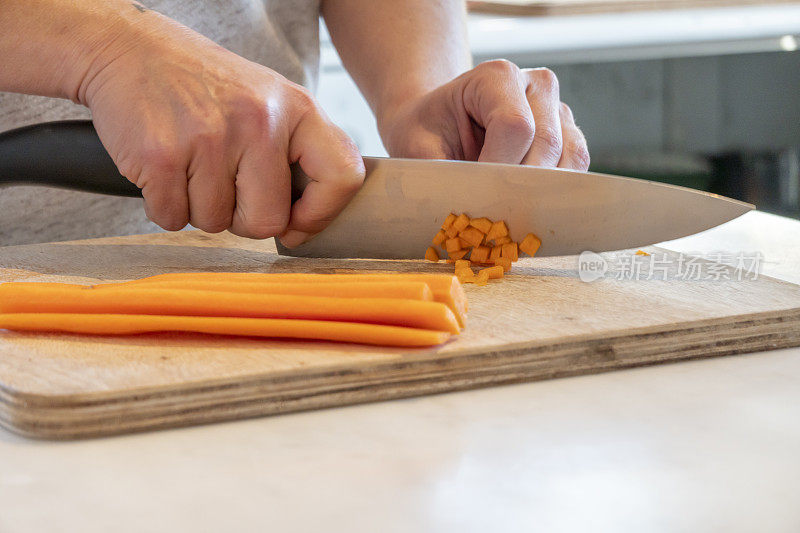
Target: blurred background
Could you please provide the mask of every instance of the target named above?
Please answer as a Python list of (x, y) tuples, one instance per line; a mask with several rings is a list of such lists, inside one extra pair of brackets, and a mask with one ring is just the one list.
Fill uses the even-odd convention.
[[(800, 219), (800, 1), (774, 0), (506, 0), (470, 2), (469, 31), (474, 62), (505, 57), (524, 67), (549, 66), (560, 78), (562, 100), (570, 105), (588, 141), (592, 158), (591, 170), (667, 182), (726, 195), (756, 204), (759, 209)], [(319, 100), (335, 122), (348, 132), (365, 155), (386, 155), (369, 109), (340, 62), (323, 25)]]

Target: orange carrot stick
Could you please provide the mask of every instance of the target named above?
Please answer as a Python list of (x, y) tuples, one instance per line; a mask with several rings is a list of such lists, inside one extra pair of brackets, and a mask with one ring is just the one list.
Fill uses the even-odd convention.
[(456, 276), (448, 274), (416, 273), (334, 274), (276, 273), (240, 273), (197, 272), (193, 273), (174, 273), (162, 274), (112, 285), (127, 286), (160, 281), (192, 280), (197, 281), (242, 282), (275, 282), (279, 283), (300, 282), (339, 283), (346, 281), (373, 282), (388, 282), (421, 281), (429, 285), (433, 293), (434, 301), (445, 303), (453, 311), (462, 327), (465, 323), (468, 307), (466, 295)]
[(291, 295), (218, 292), (164, 288), (150, 288), (146, 286), (110, 288), (101, 290), (77, 290), (71, 287), (39, 287), (34, 283), (11, 283), (0, 284), (0, 313), (69, 313), (203, 316), (327, 320), (373, 323), (446, 331), (456, 334), (461, 330), (456, 317), (446, 305), (439, 302), (383, 298), (341, 298)]
[(106, 335), (123, 335), (172, 331), (262, 337), (323, 340), (387, 346), (414, 347), (431, 346), (445, 342), (450, 336), (448, 332), (393, 326), (358, 323), (288, 319), (166, 316), (152, 315), (25, 313), (0, 314), (0, 328), (19, 331), (46, 331)]
[[(395, 298), (416, 300), (433, 301), (433, 294), (429, 286), (423, 281), (384, 282), (380, 281), (344, 281), (337, 283), (264, 282), (201, 280), (183, 279), (179, 280), (152, 280), (145, 285), (150, 288), (166, 288), (261, 294), (276, 294), (349, 298)], [(135, 286), (132, 282), (122, 284), (104, 284), (94, 285), (96, 289), (106, 289)]]

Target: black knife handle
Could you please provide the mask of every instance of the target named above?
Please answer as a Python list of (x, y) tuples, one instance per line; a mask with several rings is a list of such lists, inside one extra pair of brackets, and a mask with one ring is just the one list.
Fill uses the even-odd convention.
[(142, 197), (140, 189), (120, 174), (116, 166), (99, 139), (91, 120), (71, 120), (43, 123), (24, 127), (0, 133), (0, 185), (36, 185), (57, 187), (124, 197)]

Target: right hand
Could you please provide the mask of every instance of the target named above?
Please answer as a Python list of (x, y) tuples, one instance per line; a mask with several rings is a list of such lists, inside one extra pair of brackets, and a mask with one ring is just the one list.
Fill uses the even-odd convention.
[[(131, 35), (117, 36), (99, 59), (101, 66), (89, 72), (82, 86), (80, 100), (90, 107), (98, 135), (123, 175), (142, 189), (147, 217), (166, 230), (177, 230), (188, 224), (208, 232), (230, 231), (238, 235), (254, 238), (277, 236), (287, 246), (296, 246), (326, 227), (361, 186), (364, 176), (364, 164), (353, 142), (328, 119), (308, 91), (267, 68), (240, 57), (187, 28), (150, 10), (140, 14), (151, 19)], [(289, 164), (297, 161), (312, 180), (300, 199), (292, 206)]]

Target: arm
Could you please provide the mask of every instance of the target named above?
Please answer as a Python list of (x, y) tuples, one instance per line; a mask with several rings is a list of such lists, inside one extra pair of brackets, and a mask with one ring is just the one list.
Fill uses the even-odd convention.
[(463, 0), (323, 0), (322, 11), (333, 41), (344, 63), (373, 109), (384, 144), (391, 156), (404, 157), (461, 159), (586, 169), (589, 161), (586, 143), (567, 106), (560, 102), (557, 78), (549, 69), (520, 69), (504, 60), (486, 62), (470, 70)]
[[(213, 233), (227, 229), (239, 235), (257, 238), (279, 236), (286, 246), (295, 246), (327, 225), (358, 189), (363, 178), (363, 163), (352, 141), (329, 121), (308, 92), (270, 69), (240, 57), (185, 26), (129, 0), (0, 0), (0, 90), (69, 98), (90, 108), (98, 135), (122, 174), (142, 189), (147, 216), (166, 229), (179, 229), (188, 224)], [(292, 206), (289, 164), (297, 161), (312, 180), (300, 199)]]

